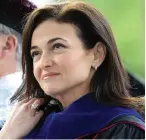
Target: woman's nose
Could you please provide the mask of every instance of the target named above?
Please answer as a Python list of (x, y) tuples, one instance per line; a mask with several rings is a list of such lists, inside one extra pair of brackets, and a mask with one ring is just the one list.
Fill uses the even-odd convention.
[(43, 69), (50, 67), (53, 65), (53, 61), (51, 57), (47, 56), (43, 56), (40, 61), (40, 67)]

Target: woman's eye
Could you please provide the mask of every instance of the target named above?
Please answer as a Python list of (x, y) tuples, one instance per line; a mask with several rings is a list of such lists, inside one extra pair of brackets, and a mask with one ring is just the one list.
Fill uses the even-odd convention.
[(64, 45), (60, 43), (57, 43), (53, 45), (53, 49), (61, 49), (66, 47)]
[(34, 57), (39, 55), (40, 53), (37, 51), (35, 51), (31, 53), (31, 57), (34, 58)]

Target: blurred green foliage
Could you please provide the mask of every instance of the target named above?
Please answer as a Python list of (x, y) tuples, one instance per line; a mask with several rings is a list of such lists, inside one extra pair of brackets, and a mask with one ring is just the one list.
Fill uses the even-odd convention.
[(145, 27), (144, 29), (145, 23), (145, 8), (144, 10), (145, 1), (143, 0), (84, 0), (86, 1), (97, 7), (101, 13), (103, 13), (110, 24), (114, 33), (119, 51), (120, 55), (125, 66), (128, 70), (140, 78), (143, 79), (145, 78)]

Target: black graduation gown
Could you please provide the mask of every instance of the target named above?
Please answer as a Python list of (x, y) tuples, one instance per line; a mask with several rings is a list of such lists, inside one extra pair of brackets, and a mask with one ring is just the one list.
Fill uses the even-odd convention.
[[(136, 138), (140, 139), (141, 138), (143, 134), (143, 130), (139, 131), (141, 129), (133, 124), (119, 124), (112, 127), (111, 127), (105, 131), (102, 131), (99, 136), (94, 135), (104, 128), (112, 120), (118, 118), (119, 116), (123, 116), (128, 115), (134, 116), (143, 122), (144, 121), (140, 115), (134, 110), (130, 108), (125, 107), (111, 106), (97, 103), (92, 93), (89, 93), (76, 101), (68, 107), (62, 111), (57, 113), (53, 113), (47, 116), (41, 126), (37, 129), (32, 130), (28, 135), (23, 138), (26, 139), (74, 139), (83, 138), (83, 136), (90, 135), (94, 134), (93, 137), (88, 137), (91, 139), (94, 138), (113, 138), (117, 136), (117, 138), (123, 139), (127, 137), (128, 138)], [(135, 132), (140, 133), (137, 135), (135, 135)]]

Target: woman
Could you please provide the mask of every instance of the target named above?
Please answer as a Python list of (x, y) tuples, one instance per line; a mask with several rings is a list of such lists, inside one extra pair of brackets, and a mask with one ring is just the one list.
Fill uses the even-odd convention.
[[(137, 139), (144, 138), (144, 131), (140, 125), (136, 125), (138, 122), (143, 123), (143, 117), (135, 110), (138, 110), (141, 114), (142, 110), (138, 105), (142, 103), (144, 99), (131, 97), (129, 91), (129, 81), (118, 54), (117, 47), (111, 30), (109, 25), (101, 13), (91, 6), (85, 3), (79, 2), (70, 2), (47, 6), (43, 8), (37, 9), (31, 13), (25, 26), (23, 34), (23, 48), (22, 61), (24, 77), (24, 82), (18, 93), (12, 98), (20, 101), (14, 110), (11, 117), (4, 126), (1, 132), (1, 138), (33, 138), (45, 139), (86, 138), (123, 138)], [(54, 99), (62, 104), (63, 110), (57, 113), (51, 113), (45, 117), (38, 127), (36, 125), (43, 117), (44, 113), (39, 107), (43, 105), (46, 98), (50, 100)], [(136, 118), (137, 122), (133, 123), (126, 120), (119, 123), (115, 123), (117, 119), (128, 116), (132, 121), (132, 118)], [(36, 98), (29, 98), (30, 96)], [(38, 97), (43, 97), (39, 99)], [(110, 125), (112, 123), (115, 125)]]

